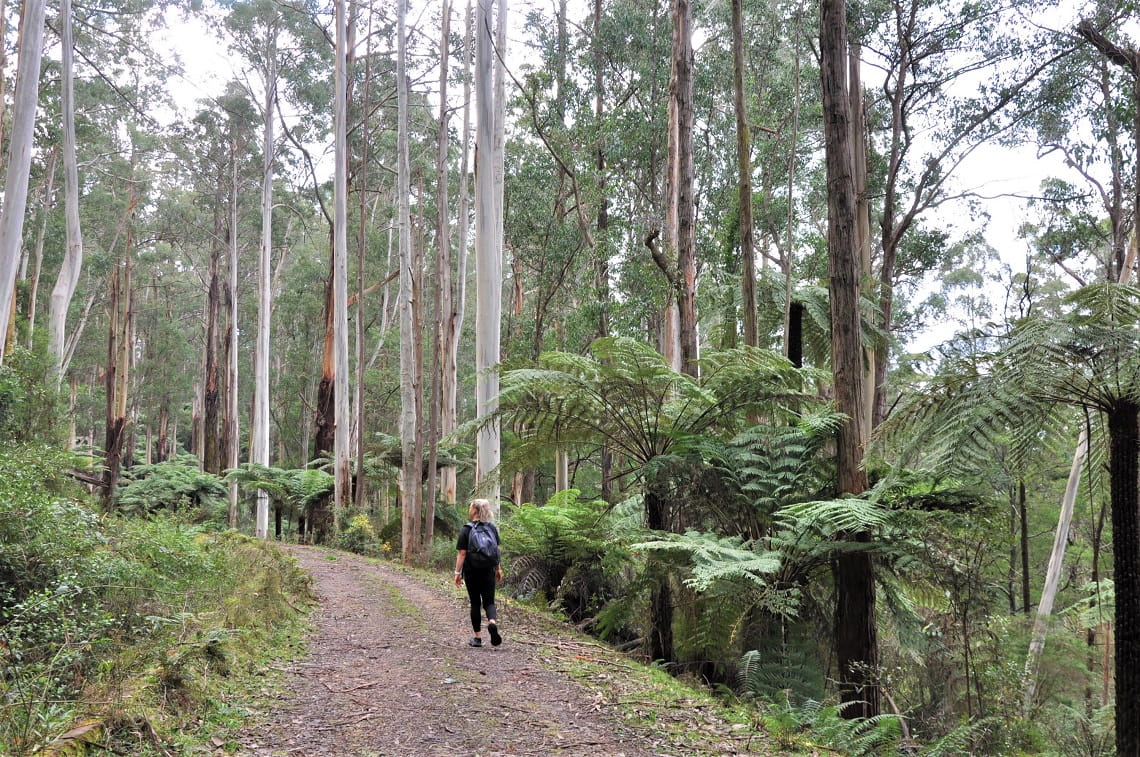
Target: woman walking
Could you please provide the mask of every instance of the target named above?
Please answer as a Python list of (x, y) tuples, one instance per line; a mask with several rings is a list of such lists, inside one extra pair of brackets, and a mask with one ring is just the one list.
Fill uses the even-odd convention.
[(502, 640), (498, 627), (495, 600), (496, 584), (502, 580), (499, 545), (500, 539), (497, 528), (493, 522), (490, 504), (486, 499), (476, 499), (471, 502), (469, 509), (470, 522), (463, 526), (457, 540), (457, 557), (454, 576), (455, 586), (465, 582), (470, 602), (470, 615), (474, 636), (467, 644), (474, 647), (482, 646), (481, 626), (482, 614), (486, 613), (488, 633), (493, 647), (500, 645)]

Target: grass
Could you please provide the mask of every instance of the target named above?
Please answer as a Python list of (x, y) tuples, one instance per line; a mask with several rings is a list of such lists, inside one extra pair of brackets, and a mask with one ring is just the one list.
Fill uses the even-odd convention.
[[(0, 681), (0, 701), (8, 711), (0, 730), (0, 754), (82, 754), (90, 745), (114, 753), (146, 755), (179, 752), (204, 744), (222, 748), (253, 707), (279, 696), (280, 662), (303, 655), (310, 597), (308, 579), (275, 546), (233, 533), (208, 534), (175, 522), (125, 520), (107, 523), (104, 547), (89, 554), (88, 575), (97, 574), (96, 564), (124, 583), (113, 587), (85, 586), (67, 602), (39, 602), (36, 614), (27, 610), (0, 623), (0, 636), (8, 642), (4, 650), (18, 660), (38, 660), (36, 664), (12, 665)], [(46, 630), (69, 614), (82, 617), (84, 634), (59, 639)]]
[(703, 687), (678, 679), (659, 667), (646, 664), (578, 631), (571, 626), (535, 608), (511, 605), (516, 620), (551, 638), (561, 654), (548, 656), (545, 663), (549, 669), (566, 675), (591, 691), (595, 701), (610, 708), (627, 728), (652, 734), (662, 742), (653, 747), (659, 752), (683, 755), (719, 755), (737, 753), (764, 754), (767, 737), (762, 734), (756, 710), (744, 704), (719, 698)]

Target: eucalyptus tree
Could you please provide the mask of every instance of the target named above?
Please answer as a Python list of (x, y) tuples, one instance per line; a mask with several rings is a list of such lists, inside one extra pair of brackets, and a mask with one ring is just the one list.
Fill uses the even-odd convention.
[(334, 124), (334, 209), (332, 269), (332, 316), (336, 378), (335, 391), (335, 423), (333, 461), (335, 486), (334, 493), (333, 530), (337, 531), (339, 514), (351, 497), (351, 480), (349, 464), (349, 438), (350, 418), (348, 328), (347, 321), (347, 240), (349, 228), (347, 216), (348, 194), (347, 166), (348, 100), (348, 71), (349, 59), (348, 10), (345, 0), (334, 0), (335, 29), (334, 98), (333, 102)]
[[(494, 181), (502, 155), (495, 150), (495, 115), (493, 81), (492, 0), (478, 0), (475, 21), (475, 58), (474, 81), (476, 107), (475, 202), (476, 306), (476, 409), (479, 416), (494, 417), (499, 391), (498, 367), (499, 362), (502, 270), (502, 236), (498, 233), (502, 208)], [(496, 420), (480, 429), (477, 441), (477, 461), (476, 478), (494, 503), (498, 502), (499, 484), (493, 473), (498, 468), (501, 454), (501, 434)]]
[[(1029, 122), (1042, 151), (1061, 153), (1067, 166), (1079, 174), (1098, 201), (1107, 219), (1105, 234), (1095, 212), (1087, 210), (1076, 187), (1056, 180), (1044, 183), (1043, 206), (1054, 210), (1055, 217), (1037, 237), (1038, 249), (1081, 287), (1099, 276), (1080, 271), (1088, 265), (1083, 259), (1091, 250), (1107, 281), (1129, 283), (1137, 252), (1136, 230), (1140, 227), (1140, 111), (1140, 53), (1121, 48), (1107, 38), (1090, 19), (1079, 22), (1077, 32), (1095, 50), (1077, 49), (1070, 64), (1050, 70), (1039, 98), (1040, 108)], [(1082, 467), (1088, 452), (1087, 432), (1081, 430), (1060, 512), (1026, 665), (1025, 710), (1031, 705), (1037, 686), (1037, 666), (1044, 647), (1048, 625), (1060, 579)], [(1133, 109), (1132, 152), (1135, 167), (1132, 175), (1131, 214), (1128, 210), (1128, 177), (1124, 160), (1127, 132), (1117, 114), (1130, 91)], [(1105, 26), (1122, 10), (1097, 5), (1089, 9)], [(1093, 549), (1093, 581), (1099, 577), (1099, 552)], [(1097, 643), (1095, 630), (1088, 631), (1087, 642), (1091, 648)], [(1129, 226), (1133, 236), (1132, 246), (1126, 246)], [(1114, 80), (1118, 67), (1125, 86)], [(1079, 128), (1076, 124), (1093, 125), (1093, 129)]]
[[(259, 103), (262, 129), (261, 236), (257, 269), (258, 273), (256, 340), (253, 375), (254, 387), (250, 436), (250, 461), (268, 467), (270, 460), (270, 438), (269, 417), (270, 395), (270, 360), (272, 297), (272, 237), (274, 170), (277, 146), (274, 132), (278, 103), (279, 72), (281, 67), (279, 42), (286, 13), (275, 3), (254, 2), (234, 4), (224, 20), (232, 39), (233, 50), (247, 59), (260, 79), (259, 90), (250, 92), (250, 98)], [(259, 491), (256, 509), (255, 533), (258, 538), (268, 538), (268, 496)]]
[[(1134, 263), (1140, 241), (1140, 48), (1127, 48), (1115, 43), (1103, 34), (1091, 20), (1085, 19), (1077, 27), (1078, 34), (1086, 40), (1112, 64), (1125, 72), (1125, 81), (1132, 86), (1120, 87), (1124, 92), (1131, 90), (1131, 103), (1133, 118), (1131, 137), (1134, 167), (1131, 197), (1133, 246), (1128, 255), (1122, 255), (1120, 239), (1124, 222), (1122, 216), (1122, 186), (1119, 125), (1113, 112), (1106, 113), (1107, 123), (1104, 132), (1111, 148), (1110, 161), (1112, 168), (1112, 200), (1105, 203), (1113, 229), (1113, 255), (1111, 259), (1119, 272), (1116, 278), (1121, 279)], [(1101, 94), (1106, 104), (1113, 98), (1108, 73), (1101, 68)]]
[[(921, 257), (931, 249), (922, 243), (924, 218), (947, 203), (968, 197), (971, 190), (955, 189), (964, 162), (982, 146), (1008, 137), (1039, 108), (1032, 95), (1042, 76), (1072, 54), (1074, 43), (1064, 36), (1008, 30), (1018, 28), (1016, 19), (1033, 11), (1032, 3), (1015, 3), (1008, 7), (929, 0), (895, 0), (883, 6), (865, 6), (853, 35), (869, 65), (880, 68), (882, 84), (868, 113), (867, 140), (881, 174), (869, 176), (880, 199), (871, 210), (878, 229), (876, 269), (867, 271), (874, 279), (878, 325), (887, 338), (874, 345), (874, 398), (871, 425), (877, 425), (886, 415), (891, 338), (899, 322), (896, 298), (900, 282), (929, 268), (931, 261)], [(977, 84), (978, 72), (986, 72), (986, 79)]]
[(422, 340), (416, 315), (420, 295), (417, 290), (409, 203), (411, 191), (408, 122), (408, 81), (406, 73), (406, 0), (400, 0), (397, 7), (397, 89), (398, 107), (397, 188), (400, 272), (399, 304), (400, 320), (400, 385), (401, 407), (400, 417), (401, 463), (400, 483), (402, 524), (402, 557), (409, 562), (420, 550), (420, 523), (422, 496), (420, 484), (422, 476), (422, 446), (419, 429), (422, 412), (422, 365), (417, 358), (422, 352), (416, 349)]
[(751, 347), (759, 346), (757, 315), (755, 256), (753, 236), (751, 141), (751, 127), (746, 106), (744, 85), (745, 75), (743, 30), (744, 26), (742, 0), (732, 0), (732, 29), (734, 110), (736, 115), (737, 139), (739, 235), (744, 342)]
[[(831, 358), (837, 409), (849, 417), (836, 437), (837, 491), (841, 495), (860, 495), (870, 487), (862, 462), (868, 431), (866, 426), (860, 300), (861, 281), (859, 252), (856, 237), (856, 205), (853, 152), (851, 144), (851, 102), (847, 84), (847, 29), (845, 4), (836, 0), (825, 0), (821, 6), (820, 45), (821, 79), (828, 192), (828, 268), (831, 321)], [(880, 695), (873, 678), (878, 664), (874, 572), (869, 554), (854, 552), (840, 555), (835, 562), (836, 601), (835, 622), (835, 642), (842, 701), (853, 706), (844, 711), (849, 716), (875, 717), (879, 712)]]
[(64, 260), (52, 291), (49, 321), (49, 349), (54, 361), (53, 371), (58, 389), (63, 379), (66, 318), (79, 280), (83, 257), (83, 248), (79, 209), (79, 187), (75, 129), (73, 17), (71, 0), (62, 0), (60, 6), (61, 74), (65, 200), (66, 236)]
[(6, 353), (9, 337), (14, 290), (19, 262), (28, 189), (28, 179), (35, 139), (34, 130), (39, 88), (39, 79), (44, 30), (45, 0), (31, 0), (24, 5), (21, 13), (19, 56), (13, 106), (13, 126), (9, 143), (3, 207), (0, 210), (0, 363)]
[(450, 58), (450, 34), (452, 11), (450, 0), (444, 0), (441, 4), (439, 55), (439, 104), (436, 155), (436, 246), (434, 315), (435, 327), (430, 385), (429, 414), (426, 442), (428, 446), (427, 481), (423, 510), (424, 529), (422, 543), (430, 546), (434, 533), (434, 521), (439, 477), (437, 464), (445, 381), (443, 372), (449, 368), (449, 358), (452, 336), (449, 330), (452, 325), (452, 264), (448, 167), (450, 151), (449, 129), (448, 78)]
[[(447, 437), (455, 430), (457, 423), (458, 352), (465, 314), (470, 220), (469, 163), (471, 140), (471, 71), (473, 60), (474, 34), (474, 18), (471, 5), (471, 0), (467, 0), (464, 12), (465, 28), (463, 51), (463, 119), (460, 134), (461, 150), (456, 229), (456, 251), (454, 291), (449, 298), (450, 307), (442, 314), (447, 321), (443, 333), (446, 337), (441, 357), (442, 371), (440, 429), (441, 437)], [(451, 465), (442, 470), (441, 487), (446, 501), (453, 504), (456, 499), (456, 469)], [(445, 278), (441, 277), (437, 286), (443, 286)]]

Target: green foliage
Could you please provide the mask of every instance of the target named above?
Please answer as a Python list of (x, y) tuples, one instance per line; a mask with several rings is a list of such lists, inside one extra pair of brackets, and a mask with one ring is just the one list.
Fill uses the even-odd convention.
[(228, 483), (237, 482), (243, 491), (249, 494), (264, 490), (276, 506), (283, 506), (291, 516), (301, 513), (306, 513), (318, 502), (332, 493), (335, 485), (335, 478), (326, 471), (314, 468), (284, 469), (251, 462), (246, 462), (226, 472), (224, 480)]
[(737, 583), (750, 583), (759, 588), (768, 588), (771, 577), (779, 571), (781, 566), (781, 557), (779, 553), (765, 550), (756, 544), (748, 544), (738, 537), (722, 537), (690, 531), (685, 534), (664, 534), (661, 539), (641, 542), (630, 546), (635, 550), (649, 551), (661, 555), (684, 556), (692, 563), (692, 571), (684, 583), (698, 592), (707, 591), (720, 582)]
[(815, 373), (797, 370), (785, 359), (770, 351), (745, 348), (708, 354), (702, 360), (703, 371), (700, 381), (671, 369), (660, 354), (640, 340), (618, 337), (595, 340), (588, 356), (559, 352), (544, 352), (537, 367), (507, 371), (502, 378), (499, 411), (506, 424), (518, 432), (518, 445), (504, 453), (504, 468), (510, 470), (537, 466), (551, 457), (556, 448), (579, 444), (593, 450), (604, 445), (627, 461), (633, 473), (644, 478), (646, 466), (657, 456), (671, 454), (679, 441), (702, 435), (712, 435), (739, 427), (746, 413), (764, 414), (777, 419), (791, 418), (793, 405), (812, 403), (816, 398), (805, 391)]
[(1075, 603), (1063, 610), (1058, 614), (1073, 616), (1079, 628), (1087, 630), (1097, 628), (1108, 622), (1114, 617), (1115, 603), (1115, 585), (1111, 579), (1103, 578), (1099, 581), (1089, 582), (1079, 587), (1080, 597)]
[(1140, 288), (1118, 284), (1100, 284), (1083, 287), (1065, 298), (1066, 315), (1055, 317), (1034, 315), (1021, 320), (1009, 334), (990, 346), (989, 352), (975, 352), (944, 363), (926, 384), (903, 396), (888, 421), (877, 431), (881, 448), (894, 459), (964, 476), (992, 461), (996, 448), (1006, 447), (1013, 469), (1022, 471), (1049, 440), (1060, 438), (1070, 445), (1074, 435), (1070, 415), (1060, 411), (1066, 406), (1106, 412), (1118, 399), (1140, 400), (1140, 345), (1134, 329), (1140, 321)]
[(826, 705), (819, 701), (810, 699), (796, 705), (786, 697), (780, 697), (762, 710), (761, 719), (766, 730), (784, 746), (793, 747), (800, 743), (817, 744), (844, 755), (887, 755), (896, 753), (901, 734), (898, 719), (893, 716), (883, 716), (867, 719), (849, 719), (842, 716), (842, 705)]
[(541, 598), (562, 610), (573, 620), (578, 621), (594, 615), (610, 600), (618, 596), (629, 577), (624, 571), (629, 554), (615, 534), (608, 516), (610, 506), (602, 501), (579, 500), (580, 491), (571, 489), (560, 492), (544, 505), (525, 505), (514, 510), (500, 525), (505, 557), (509, 564), (507, 582), (518, 595)]
[[(296, 616), (289, 597), (307, 597), (307, 580), (270, 545), (229, 532), (211, 536), (157, 510), (150, 518), (95, 517), (86, 503), (64, 496), (58, 482), (62, 458), (33, 449), (0, 452), (0, 568), (5, 576), (0, 603), (0, 753), (31, 754), (83, 716), (114, 723), (117, 704), (130, 697), (132, 714), (164, 738), (182, 732), (211, 704), (210, 683), (250, 658), (260, 639), (289, 625)], [(105, 748), (123, 752), (141, 748), (130, 727), (103, 736)]]
[(116, 498), (116, 506), (123, 514), (144, 515), (163, 510), (174, 512), (189, 512), (194, 519), (201, 521), (223, 521), (228, 493), (223, 481), (215, 475), (201, 471), (197, 459), (189, 455), (183, 455), (155, 464), (134, 466), (128, 472)]
[(48, 376), (48, 358), (43, 354), (15, 346), (0, 365), (0, 439), (13, 443), (45, 443), (62, 441), (63, 426), (60, 419), (61, 410), (58, 393), (54, 391)]
[(10, 447), (0, 444), (0, 610), (24, 601), (34, 592), (63, 581), (63, 577), (78, 569), (76, 561), (92, 554), (102, 541), (95, 530), (97, 519), (78, 499), (78, 487), (61, 473), (71, 461), (61, 453), (41, 447)]
[(1066, 704), (1059, 704), (1050, 708), (1038, 719), (1059, 749), (1058, 753), (1067, 757), (1109, 757), (1116, 754), (1114, 720), (1114, 707), (1110, 704), (1090, 709)]
[(818, 645), (812, 643), (807, 628), (792, 628), (786, 642), (778, 637), (765, 639), (768, 643), (764, 651), (755, 649), (745, 652), (740, 661), (737, 673), (740, 692), (747, 698), (765, 701), (779, 701), (783, 698), (789, 701), (805, 702), (822, 698), (824, 690), (824, 674), (820, 662)]
[(378, 536), (372, 523), (367, 515), (359, 513), (349, 517), (347, 526), (341, 529), (337, 537), (337, 545), (342, 549), (359, 554), (373, 556), (380, 554), (382, 550)]

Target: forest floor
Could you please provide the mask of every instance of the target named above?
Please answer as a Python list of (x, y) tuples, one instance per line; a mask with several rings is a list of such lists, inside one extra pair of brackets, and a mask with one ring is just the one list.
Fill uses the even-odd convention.
[(473, 754), (482, 757), (583, 754), (616, 756), (769, 754), (764, 738), (738, 711), (726, 708), (696, 689), (688, 689), (561, 624), (508, 600), (499, 599), (502, 645), (471, 648), (466, 592), (438, 578), (350, 554), (306, 547), (287, 548), (312, 577), (318, 602), (307, 657), (286, 666), (278, 695), (237, 737), (238, 755), (324, 757), (336, 755), (412, 757)]

